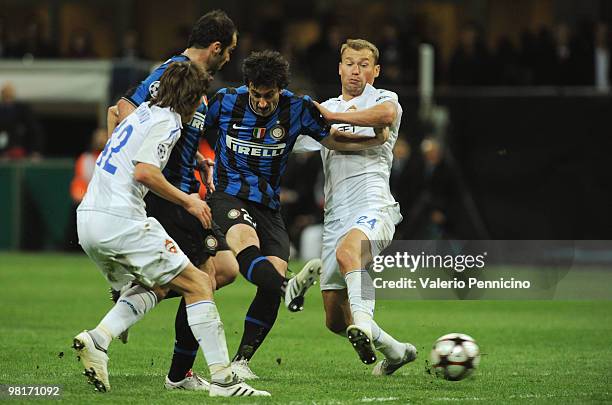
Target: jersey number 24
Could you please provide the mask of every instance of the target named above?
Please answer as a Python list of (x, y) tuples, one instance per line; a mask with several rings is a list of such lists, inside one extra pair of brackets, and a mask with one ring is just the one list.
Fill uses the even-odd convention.
[(361, 225), (365, 225), (367, 224), (369, 225), (371, 229), (373, 229), (376, 223), (376, 218), (371, 218), (373, 219), (368, 220), (368, 216), (361, 216), (357, 219), (356, 223)]

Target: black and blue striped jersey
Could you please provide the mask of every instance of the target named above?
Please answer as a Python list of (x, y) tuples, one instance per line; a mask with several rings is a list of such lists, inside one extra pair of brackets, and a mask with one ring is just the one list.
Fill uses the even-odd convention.
[[(194, 172), (196, 164), (195, 156), (198, 149), (200, 137), (204, 128), (204, 120), (208, 108), (205, 100), (198, 108), (192, 120), (187, 124), (183, 123), (183, 128), (181, 136), (172, 151), (167, 165), (163, 172), (164, 175), (169, 182), (186, 193), (194, 193), (198, 192), (200, 184), (196, 178)], [(174, 62), (181, 62), (191, 60), (185, 55), (175, 55), (161, 65), (136, 87), (128, 92), (123, 98), (137, 107), (142, 103), (151, 99), (156, 94), (159, 84), (159, 79), (168, 66)]]
[(215, 149), (216, 155), (214, 178), (216, 190), (247, 200), (259, 203), (276, 210), (280, 208), (279, 194), (281, 177), (286, 168), (288, 157), (299, 135), (308, 135), (319, 141), (329, 135), (330, 128), (308, 96), (297, 96), (287, 90), (282, 90), (277, 108), (270, 116), (264, 117), (256, 114), (250, 107), (248, 89), (245, 85), (238, 88), (225, 88), (218, 91), (210, 103), (206, 119), (206, 131), (219, 131)]

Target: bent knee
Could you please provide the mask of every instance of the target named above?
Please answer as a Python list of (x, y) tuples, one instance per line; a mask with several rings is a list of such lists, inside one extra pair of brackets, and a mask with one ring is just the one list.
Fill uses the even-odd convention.
[(212, 281), (210, 277), (207, 273), (197, 270), (199, 271), (192, 272), (191, 277), (191, 281), (189, 287), (190, 287), (188, 292), (195, 293), (204, 293), (212, 290)]
[(235, 281), (239, 273), (239, 266), (237, 261), (230, 251), (220, 251), (212, 260), (214, 264), (215, 278), (218, 289)]
[(235, 255), (247, 247), (254, 245), (259, 247), (259, 239), (256, 232), (254, 228), (244, 224), (236, 224), (231, 227), (226, 234), (226, 239), (227, 243)]
[(239, 270), (237, 266), (231, 268), (225, 269), (221, 272), (217, 272), (215, 277), (217, 285), (217, 289), (230, 284), (234, 282), (239, 274)]

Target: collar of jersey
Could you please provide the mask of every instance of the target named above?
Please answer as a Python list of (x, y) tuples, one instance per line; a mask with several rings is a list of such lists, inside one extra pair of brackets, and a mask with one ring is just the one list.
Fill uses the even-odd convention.
[(151, 109), (156, 108), (161, 110), (165, 110), (171, 113), (172, 117), (174, 118), (176, 123), (178, 127), (183, 128), (182, 120), (181, 116), (170, 107), (160, 107), (156, 105), (151, 106), (149, 101), (148, 101), (144, 103), (148, 109)]
[(371, 84), (367, 83), (366, 84), (363, 91), (360, 95), (353, 98), (351, 100), (345, 101), (341, 93), (339, 97), (338, 98), (342, 103), (347, 104), (352, 103), (356, 100), (365, 95), (367, 95), (370, 93), (376, 92), (376, 88), (374, 88)]

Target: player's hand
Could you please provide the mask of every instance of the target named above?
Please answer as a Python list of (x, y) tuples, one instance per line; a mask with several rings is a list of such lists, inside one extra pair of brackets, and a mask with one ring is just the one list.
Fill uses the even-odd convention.
[(317, 102), (313, 100), (314, 105), (315, 105), (320, 112), (323, 117), (328, 123), (332, 124), (339, 123), (335, 119), (332, 112), (324, 107), (320, 104)]
[(214, 187), (213, 177), (214, 161), (210, 159), (206, 158), (198, 163), (198, 168), (202, 181), (204, 181), (207, 187), (208, 191), (213, 192), (215, 191), (215, 185)]
[(375, 139), (377, 140), (377, 144), (380, 145), (384, 143), (389, 139), (390, 131), (388, 125), (387, 127), (377, 128), (373, 128), (375, 135)]
[(191, 194), (187, 200), (185, 207), (186, 210), (200, 221), (205, 229), (210, 229), (212, 225), (212, 216), (210, 208), (207, 203), (200, 199), (199, 194)]

